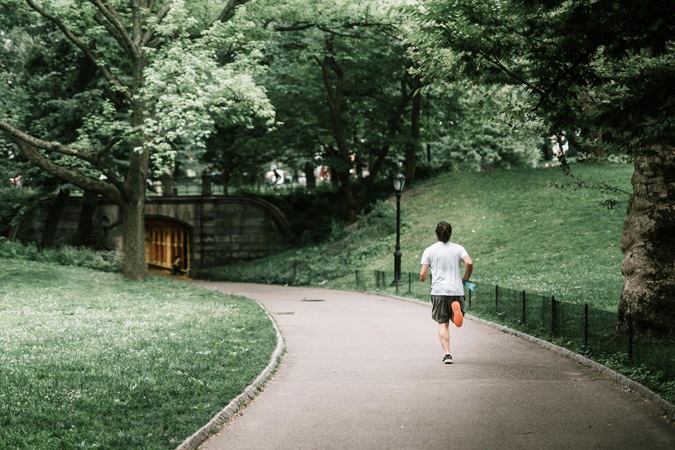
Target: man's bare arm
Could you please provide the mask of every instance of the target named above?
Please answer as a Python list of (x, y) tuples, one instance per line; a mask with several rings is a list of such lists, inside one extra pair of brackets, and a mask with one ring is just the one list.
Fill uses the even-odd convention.
[(464, 276), (461, 278), (466, 281), (470, 280), (470, 277), (472, 273), (473, 269), (473, 263), (471, 258), (467, 255), (462, 258), (462, 260), (465, 265), (465, 271)]
[(421, 268), (420, 275), (420, 282), (424, 283), (427, 279), (429, 274), (429, 264), (423, 264)]

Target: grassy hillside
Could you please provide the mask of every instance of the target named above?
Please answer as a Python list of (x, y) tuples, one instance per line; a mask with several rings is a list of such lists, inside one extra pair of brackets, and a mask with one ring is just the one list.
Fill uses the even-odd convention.
[[(435, 240), (434, 229), (437, 222), (444, 220), (453, 224), (452, 240), (465, 246), (475, 263), (474, 280), (539, 294), (551, 294), (564, 301), (586, 303), (608, 310), (615, 310), (623, 282), (621, 274), (622, 255), (619, 248), (628, 195), (601, 192), (593, 189), (575, 189), (572, 179), (563, 175), (559, 167), (470, 173), (450, 173), (406, 186), (401, 202), (402, 220), (401, 242), (403, 271), (418, 273), (422, 251)], [(393, 270), (393, 255), (395, 243), (395, 204), (393, 198), (381, 204), (357, 224), (344, 229), (336, 226), (330, 241), (318, 246), (289, 250), (266, 260), (213, 269), (203, 273), (207, 278), (266, 282), (279, 282), (274, 272), (288, 273), (290, 267), (297, 264), (327, 273), (327, 278), (338, 278), (356, 270)], [(576, 176), (589, 182), (610, 184), (630, 192), (631, 164), (603, 163), (599, 164), (572, 164), (572, 171)], [(609, 199), (618, 201), (614, 209), (608, 209), (598, 204)], [(566, 185), (562, 188), (552, 187), (555, 183)]]
[[(535, 293), (554, 294), (564, 301), (592, 303), (598, 307), (615, 309), (622, 286), (620, 240), (628, 197), (602, 193), (596, 190), (552, 187), (555, 182), (569, 184), (572, 180), (562, 174), (559, 168), (449, 174), (411, 188), (403, 198), (402, 211), (406, 227), (401, 239), (405, 254), (403, 270), (417, 271), (422, 250), (435, 240), (434, 227), (439, 220), (446, 220), (454, 226), (452, 240), (465, 246), (475, 262), (474, 280)], [(603, 182), (616, 185), (629, 192), (632, 166), (625, 164), (577, 165), (572, 170), (578, 177), (597, 183)], [(598, 204), (609, 198), (619, 201), (614, 209), (608, 209)], [(387, 266), (390, 255), (382, 255), (374, 261), (374, 265)]]

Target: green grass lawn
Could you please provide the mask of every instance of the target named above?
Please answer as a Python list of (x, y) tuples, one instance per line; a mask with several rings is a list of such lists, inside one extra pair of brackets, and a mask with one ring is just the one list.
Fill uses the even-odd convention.
[[(620, 239), (626, 214), (628, 195), (604, 194), (596, 190), (550, 187), (550, 183), (571, 183), (562, 173), (559, 167), (490, 172), (449, 174), (411, 188), (403, 198), (402, 214), (405, 225), (401, 240), (405, 254), (403, 270), (418, 271), (422, 250), (435, 240), (434, 229), (437, 221), (446, 220), (454, 226), (452, 240), (465, 246), (474, 260), (475, 268), (473, 278), (478, 281), (539, 294), (551, 294), (564, 301), (590, 304), (601, 309), (616, 310), (623, 282), (620, 269), (623, 256), (620, 250)], [(630, 191), (631, 164), (573, 164), (573, 172), (579, 177), (596, 183), (605, 182)], [(608, 209), (598, 204), (609, 198), (619, 201), (615, 209)], [(376, 262), (385, 268), (391, 259), (390, 255), (384, 255)]]
[(109, 449), (173, 449), (206, 423), (258, 376), (267, 364), (276, 344), (275, 330), (265, 313), (256, 303), (246, 299), (223, 295), (156, 276), (144, 282), (127, 282), (119, 274), (19, 260), (0, 259), (3, 269), (0, 285), (0, 449), (104, 448)]

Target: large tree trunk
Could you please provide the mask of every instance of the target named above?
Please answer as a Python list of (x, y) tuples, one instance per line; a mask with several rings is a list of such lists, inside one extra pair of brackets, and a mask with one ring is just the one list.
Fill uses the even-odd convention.
[(412, 81), (412, 100), (411, 123), (411, 141), (406, 149), (405, 164), (405, 175), (406, 179), (410, 180), (414, 179), (416, 170), (417, 158), (417, 153), (420, 145), (421, 125), (422, 97), (421, 90), (422, 83), (419, 75), (415, 75)]
[(345, 171), (341, 170), (335, 170), (335, 178), (339, 180), (339, 185), (340, 191), (345, 202), (346, 212), (346, 218), (347, 224), (354, 224), (358, 219), (358, 214), (360, 211), (361, 205), (360, 198), (354, 194), (352, 187), (350, 170)]
[[(145, 199), (149, 166), (149, 150), (141, 138), (138, 138), (133, 147), (142, 149), (140, 151), (134, 150), (129, 151), (129, 164), (125, 184), (125, 199), (121, 206), (123, 215), (123, 268), (125, 277), (131, 280), (142, 280), (148, 276), (145, 251), (145, 227), (144, 223), (145, 209)], [(140, 126), (144, 123), (145, 106), (142, 101), (135, 99), (132, 103), (132, 126)], [(135, 83), (138, 92), (142, 87), (142, 70), (143, 64), (139, 64)]]
[(148, 273), (145, 256), (145, 236), (144, 213), (144, 198), (126, 204), (122, 211), (123, 217), (123, 270), (126, 278), (132, 280), (141, 280), (147, 277)]
[(42, 235), (41, 246), (43, 248), (49, 248), (53, 247), (59, 222), (71, 192), (67, 189), (60, 189), (56, 197), (49, 207)]
[[(343, 196), (346, 207), (346, 219), (348, 224), (354, 223), (357, 219), (360, 206), (359, 198), (352, 191), (350, 172), (351, 164), (349, 146), (346, 139), (345, 126), (342, 117), (344, 74), (343, 70), (332, 55), (333, 49), (332, 35), (326, 41), (326, 54), (322, 60), (317, 60), (321, 68), (327, 95), (327, 102), (331, 116), (333, 132), (337, 149), (333, 154), (331, 181), (338, 184)], [(331, 74), (335, 77), (335, 81), (332, 80)]]
[(309, 161), (304, 164), (304, 168), (303, 169), (305, 174), (306, 180), (306, 184), (307, 188), (312, 189), (316, 188), (316, 178), (314, 172), (315, 166)]
[(656, 148), (655, 154), (640, 158), (635, 164), (635, 171), (632, 178), (633, 192), (627, 208), (627, 216), (621, 241), (621, 249), (625, 256), (622, 269), (625, 280), (619, 306), (619, 326), (624, 328), (629, 314), (634, 318), (634, 325), (638, 332), (649, 332), (659, 335), (675, 336), (675, 148), (671, 146)]
[(93, 223), (94, 217), (98, 204), (98, 194), (91, 191), (85, 191), (81, 201), (81, 208), (79, 216), (77, 229), (75, 235), (72, 240), (71, 244), (78, 247), (94, 247), (93, 230)]

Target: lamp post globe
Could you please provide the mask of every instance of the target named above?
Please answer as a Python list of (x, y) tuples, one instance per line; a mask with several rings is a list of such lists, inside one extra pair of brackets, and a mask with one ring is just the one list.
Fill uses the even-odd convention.
[(402, 256), (400, 244), (400, 228), (401, 224), (400, 215), (400, 202), (402, 193), (405, 183), (405, 176), (401, 173), (396, 173), (393, 178), (393, 185), (396, 197), (396, 244), (394, 256), (394, 279), (391, 285), (394, 286), (401, 286), (401, 256)]
[(402, 192), (405, 184), (405, 178), (404, 174), (400, 173), (397, 173), (393, 178), (393, 186), (396, 193), (399, 194)]

